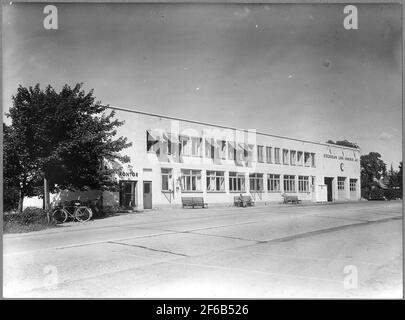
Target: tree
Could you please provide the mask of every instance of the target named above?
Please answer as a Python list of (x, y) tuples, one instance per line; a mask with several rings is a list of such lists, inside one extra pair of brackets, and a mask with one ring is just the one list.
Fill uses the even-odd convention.
[[(118, 159), (123, 162), (128, 162), (129, 158), (118, 153), (122, 150), (130, 146), (125, 137), (114, 138), (117, 128), (124, 123), (114, 119), (114, 111), (107, 115), (103, 112), (108, 108), (95, 101), (92, 90), (86, 94), (82, 88), (82, 84), (77, 84), (72, 88), (66, 84), (58, 94), (50, 85), (45, 90), (41, 90), (39, 84), (35, 86), (27, 88), (19, 86), (16, 95), (12, 97), (13, 104), (7, 116), (11, 118), (12, 122), (9, 132), (8, 142), (13, 151), (9, 150), (10, 158), (14, 160), (10, 162), (10, 171), (13, 163), (18, 174), (13, 182), (14, 186), (18, 185), (20, 189), (20, 201), (22, 209), (23, 197), (35, 195), (35, 191), (40, 181), (47, 181), (50, 191), (57, 191), (63, 189), (77, 190), (94, 189), (104, 190), (116, 187), (113, 182), (99, 170), (103, 159), (113, 160)], [(8, 174), (8, 179), (14, 179)]]
[(356, 144), (358, 143), (351, 142), (347, 140), (338, 141), (334, 142), (333, 140), (328, 140), (326, 143), (338, 145), (345, 146), (347, 147), (359, 149), (360, 147)]
[(360, 157), (361, 175), (361, 185), (364, 187), (369, 187), (374, 184), (374, 179), (378, 180), (382, 177), (386, 177), (386, 165), (382, 159), (380, 154), (376, 152), (371, 152), (367, 155), (363, 155)]
[(398, 188), (399, 186), (399, 172), (394, 170), (392, 165), (391, 163), (390, 169), (388, 172), (387, 176), (388, 180), (388, 187), (393, 188)]

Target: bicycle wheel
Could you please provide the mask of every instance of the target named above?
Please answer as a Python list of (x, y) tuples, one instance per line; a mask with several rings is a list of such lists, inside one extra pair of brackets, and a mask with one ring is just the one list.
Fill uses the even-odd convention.
[(75, 213), (75, 217), (78, 221), (83, 222), (85, 222), (91, 219), (92, 215), (92, 212), (90, 208), (84, 207), (80, 207), (76, 209)]
[(58, 223), (63, 223), (67, 220), (68, 216), (66, 212), (62, 209), (60, 208), (56, 208), (52, 213), (52, 219), (56, 221)]

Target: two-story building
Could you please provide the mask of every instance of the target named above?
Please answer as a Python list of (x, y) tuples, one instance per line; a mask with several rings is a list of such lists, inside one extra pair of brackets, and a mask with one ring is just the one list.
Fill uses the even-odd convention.
[(258, 205), (282, 201), (282, 193), (296, 195), (304, 202), (343, 201), (356, 201), (360, 199), (360, 150), (352, 148), (272, 135), (251, 130), (240, 129), (120, 108), (110, 107), (116, 110), (116, 118), (125, 120), (125, 124), (119, 128), (118, 134), (127, 137), (132, 146), (124, 151), (131, 159), (130, 163), (123, 164), (104, 161), (101, 169), (109, 172), (119, 185), (119, 191), (62, 192), (54, 200), (89, 199), (100, 198), (104, 206), (120, 206), (124, 208), (143, 209), (181, 206), (181, 198), (188, 196), (202, 197), (210, 205), (233, 206), (235, 195), (250, 194)]

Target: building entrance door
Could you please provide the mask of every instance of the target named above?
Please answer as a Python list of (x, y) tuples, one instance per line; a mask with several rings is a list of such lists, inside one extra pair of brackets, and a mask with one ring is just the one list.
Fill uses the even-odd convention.
[(325, 177), (324, 180), (324, 182), (327, 187), (327, 201), (329, 202), (333, 201), (333, 177)]
[(150, 181), (144, 181), (143, 184), (143, 201), (144, 209), (151, 209), (152, 207), (152, 182)]
[(136, 205), (135, 198), (136, 191), (136, 186), (137, 182), (135, 181), (121, 181), (119, 182), (120, 190), (120, 194), (119, 192), (120, 200), (120, 206), (127, 209), (132, 209), (137, 206)]

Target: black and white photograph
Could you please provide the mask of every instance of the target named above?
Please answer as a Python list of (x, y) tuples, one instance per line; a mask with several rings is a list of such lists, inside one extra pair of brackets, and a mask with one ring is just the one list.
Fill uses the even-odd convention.
[[(48, 2), (3, 1), (2, 6), (2, 198), (2, 294), (5, 299), (403, 299), (403, 163), (402, 157), (403, 95), (402, 2), (311, 2), (301, 3), (205, 2)], [(199, 312), (207, 314), (248, 314), (249, 305), (220, 305)], [(154, 314), (189, 317), (194, 310), (162, 304)]]

